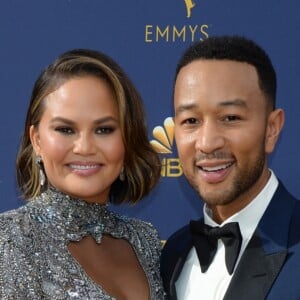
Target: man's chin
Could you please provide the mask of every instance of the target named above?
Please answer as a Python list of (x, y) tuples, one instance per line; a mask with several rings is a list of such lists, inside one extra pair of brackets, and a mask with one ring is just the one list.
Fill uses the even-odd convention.
[(208, 190), (203, 191), (203, 189), (198, 188), (197, 190), (199, 195), (205, 203), (210, 206), (222, 205), (226, 205), (232, 202), (233, 200), (233, 198), (229, 192), (217, 190), (217, 188), (212, 191), (206, 191)]

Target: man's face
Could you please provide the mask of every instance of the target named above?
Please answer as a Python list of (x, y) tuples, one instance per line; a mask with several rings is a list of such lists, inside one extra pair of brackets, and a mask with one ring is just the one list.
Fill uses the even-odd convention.
[(243, 207), (257, 195), (267, 181), (269, 174), (266, 161), (266, 154), (273, 151), (277, 138), (269, 138), (272, 132), (273, 120), (273, 115), (276, 111), (271, 112), (267, 105), (267, 100), (259, 86), (257, 73), (255, 68), (249, 64), (226, 60), (196, 60), (181, 69), (176, 80), (174, 94), (175, 122), (175, 136), (180, 160), (185, 174), (191, 185), (195, 188), (206, 203), (211, 207), (230, 204), (235, 202), (237, 206)]

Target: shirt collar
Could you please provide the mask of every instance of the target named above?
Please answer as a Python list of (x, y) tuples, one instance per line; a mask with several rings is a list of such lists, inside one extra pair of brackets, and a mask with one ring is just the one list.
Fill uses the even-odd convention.
[(243, 240), (249, 240), (253, 233), (271, 200), (278, 186), (278, 181), (275, 175), (270, 169), (271, 175), (267, 183), (258, 195), (245, 207), (243, 209), (224, 221), (222, 224), (217, 224), (211, 217), (211, 211), (205, 203), (203, 209), (204, 219), (204, 223), (205, 223), (211, 226), (222, 226), (229, 222), (238, 222), (239, 224)]

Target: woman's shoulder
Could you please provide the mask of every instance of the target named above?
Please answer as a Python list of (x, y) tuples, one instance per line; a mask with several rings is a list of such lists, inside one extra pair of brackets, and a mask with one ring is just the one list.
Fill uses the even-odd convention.
[(2, 230), (6, 229), (8, 224), (21, 222), (19, 221), (24, 218), (24, 209), (23, 207), (20, 207), (18, 208), (2, 212), (1, 214), (0, 212), (0, 229)]
[(151, 232), (155, 234), (157, 234), (157, 231), (155, 227), (152, 223), (138, 218), (126, 216), (127, 215), (123, 215), (113, 212), (115, 218), (131, 227), (136, 229), (140, 231), (142, 230), (146, 230), (147, 232)]
[(27, 238), (32, 234), (31, 226), (30, 215), (26, 207), (27, 206), (23, 206), (18, 208), (4, 212), (0, 213), (0, 243), (7, 241), (14, 241)]
[(129, 217), (124, 215), (121, 215), (117, 213), (113, 213), (118, 223), (121, 224), (126, 227), (128, 232), (130, 232), (130, 235), (135, 236), (141, 241), (147, 242), (147, 244), (153, 244), (153, 247), (158, 248), (160, 248), (161, 242), (158, 231), (154, 225), (150, 222), (133, 217)]

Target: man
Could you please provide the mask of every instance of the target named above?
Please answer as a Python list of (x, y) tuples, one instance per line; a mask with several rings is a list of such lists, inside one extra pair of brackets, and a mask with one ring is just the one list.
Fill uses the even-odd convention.
[(300, 299), (300, 202), (288, 193), (283, 185), (268, 166), (267, 157), (274, 149), (284, 123), (284, 113), (282, 109), (275, 109), (276, 87), (276, 75), (271, 62), (264, 50), (250, 40), (236, 36), (211, 37), (193, 45), (184, 53), (177, 66), (174, 90), (175, 128), (175, 135), (179, 156), (185, 176), (204, 201), (203, 219), (192, 222), (175, 233), (168, 239), (162, 254), (161, 270), (168, 299), (189, 300), (198, 299), (209, 300), (223, 299), (238, 300), (293, 300)]

